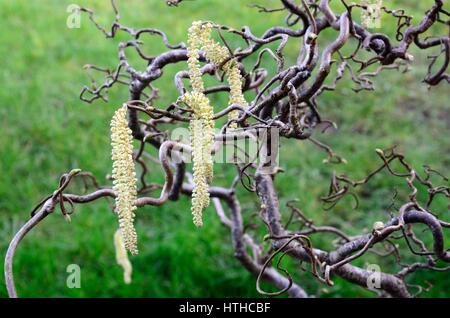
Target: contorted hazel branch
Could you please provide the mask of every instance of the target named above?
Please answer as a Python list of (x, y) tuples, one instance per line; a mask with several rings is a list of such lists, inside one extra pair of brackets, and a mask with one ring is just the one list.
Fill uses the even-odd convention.
[(118, 216), (119, 223), (125, 246), (134, 256), (138, 253), (137, 246), (137, 235), (133, 224), (135, 215), (133, 211), (137, 208), (135, 204), (137, 196), (137, 183), (134, 163), (133, 159), (132, 132), (128, 126), (127, 115), (127, 107), (125, 105), (116, 111), (111, 121), (111, 136), (112, 154), (113, 168), (112, 173), (114, 186), (113, 189), (116, 195), (116, 206), (115, 210)]

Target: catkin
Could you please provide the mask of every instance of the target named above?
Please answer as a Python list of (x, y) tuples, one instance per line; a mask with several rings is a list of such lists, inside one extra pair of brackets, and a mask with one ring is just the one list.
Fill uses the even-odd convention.
[(113, 189), (116, 195), (115, 203), (116, 205), (115, 210), (118, 216), (120, 229), (121, 229), (125, 247), (134, 255), (138, 254), (137, 245), (137, 235), (134, 226), (134, 211), (136, 208), (135, 203), (137, 196), (137, 183), (134, 163), (133, 159), (132, 134), (127, 121), (127, 109), (124, 105), (116, 111), (111, 121), (111, 135), (112, 153), (113, 169), (112, 173), (113, 179)]
[[(222, 69), (224, 72), (230, 87), (229, 105), (236, 104), (247, 107), (248, 105), (243, 94), (242, 88), (243, 82), (237, 62), (235, 58), (231, 58), (228, 49), (208, 37), (207, 41), (204, 43), (203, 48), (206, 54), (206, 58), (217, 66), (222, 65)], [(238, 119), (238, 110), (234, 110), (229, 113), (228, 118), (230, 120), (234, 120)], [(237, 128), (236, 122), (233, 122), (230, 126), (230, 128)]]
[(191, 87), (193, 92), (187, 93), (183, 96), (183, 101), (193, 109), (193, 117), (190, 123), (191, 144), (193, 149), (192, 157), (193, 161), (193, 179), (194, 187), (192, 195), (192, 205), (191, 210), (193, 217), (193, 221), (196, 226), (202, 226), (202, 212), (209, 204), (209, 182), (211, 181), (213, 173), (213, 168), (211, 151), (214, 139), (214, 130), (213, 109), (210, 104), (209, 100), (204, 94), (204, 85), (202, 80), (199, 59), (199, 52), (203, 43), (208, 41), (211, 28), (210, 24), (199, 21), (195, 21), (189, 29), (188, 34), (188, 63)]
[(130, 284), (131, 282), (132, 269), (132, 265), (128, 257), (123, 238), (122, 233), (123, 232), (119, 229), (115, 232), (114, 237), (114, 243), (116, 255), (116, 260), (118, 265), (119, 265), (123, 268), (124, 280), (125, 284)]

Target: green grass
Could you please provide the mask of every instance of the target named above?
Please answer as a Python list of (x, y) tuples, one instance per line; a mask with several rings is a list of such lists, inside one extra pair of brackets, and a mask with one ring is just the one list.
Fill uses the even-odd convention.
[[(40, 199), (54, 190), (61, 174), (75, 168), (92, 171), (104, 185), (109, 182), (106, 177), (110, 172), (109, 121), (114, 111), (127, 97), (127, 87), (116, 87), (110, 91), (110, 103), (84, 104), (78, 97), (81, 87), (90, 81), (81, 67), (88, 63), (114, 68), (117, 63), (117, 44), (122, 38), (107, 41), (83, 14), (80, 29), (67, 29), (66, 24), (66, 7), (73, 1), (63, 0), (30, 1), (20, 0), (0, 2), (0, 54), (4, 61), (0, 74), (0, 125), (2, 134), (0, 144), (0, 252), (2, 260), (11, 236), (29, 216), (30, 210)], [(221, 226), (211, 206), (205, 213), (205, 227), (196, 230), (191, 220), (189, 199), (184, 198), (177, 202), (170, 202), (161, 207), (145, 207), (138, 211), (137, 224), (140, 254), (133, 258), (133, 284), (123, 285), (121, 268), (116, 264), (112, 239), (117, 223), (106, 200), (86, 206), (77, 206), (71, 224), (66, 223), (57, 211), (27, 236), (16, 254), (14, 270), (19, 295), (27, 297), (175, 297), (258, 296), (255, 287), (255, 278), (243, 269), (234, 257), (229, 232)], [(341, 82), (337, 92), (325, 93), (318, 101), (325, 117), (338, 122), (339, 130), (315, 137), (332, 145), (337, 153), (347, 159), (348, 164), (336, 166), (321, 163), (327, 156), (310, 143), (289, 141), (281, 148), (280, 165), (287, 171), (276, 178), (284, 218), (288, 214), (284, 204), (291, 199), (298, 198), (305, 213), (319, 224), (334, 224), (355, 235), (370, 227), (375, 220), (388, 220), (386, 211), (395, 188), (399, 191), (399, 200), (407, 197), (408, 191), (403, 182), (383, 174), (359, 192), (363, 197), (357, 211), (350, 208), (351, 201), (344, 201), (331, 211), (325, 213), (318, 197), (326, 194), (329, 179), (334, 169), (353, 178), (361, 178), (380, 163), (373, 149), (397, 144), (418, 170), (424, 163), (448, 173), (450, 146), (449, 137), (450, 115), (448, 87), (443, 84), (430, 90), (420, 82), (425, 73), (425, 52), (414, 52), (416, 59), (411, 72), (404, 74), (389, 70), (376, 81), (377, 92), (352, 93), (349, 78)], [(238, 28), (248, 24), (258, 36), (268, 27), (283, 22), (280, 14), (263, 15), (243, 4), (267, 2), (265, 1), (187, 1), (178, 8), (168, 8), (163, 0), (153, 1), (118, 1), (123, 23), (136, 27), (155, 27), (166, 31), (172, 43), (186, 40), (186, 30), (193, 19), (211, 20)], [(434, 287), (423, 296), (448, 297), (450, 284), (445, 273), (418, 272), (409, 281), (422, 284), (428, 280)], [(161, 91), (160, 106), (174, 99), (176, 92), (172, 79), (175, 72), (186, 65), (168, 66), (164, 77), (154, 83)], [(336, 286), (321, 293), (325, 297), (366, 297), (374, 294), (335, 278)], [(113, 13), (108, 1), (77, 1), (96, 11), (100, 22), (109, 25)], [(290, 267), (306, 290), (312, 294), (325, 287), (298, 269), (298, 264), (292, 261)], [(66, 267), (73, 262), (81, 267), (81, 289), (66, 288)], [(252, 196), (239, 189), (245, 220), (259, 207)], [(354, 264), (377, 263), (386, 271), (399, 270), (391, 258), (381, 260), (371, 255)], [(228, 185), (231, 167), (219, 164), (215, 171), (217, 184)], [(144, 48), (149, 55), (165, 50), (159, 39), (146, 37)], [(422, 1), (419, 9), (408, 1), (395, 1), (410, 9), (415, 17), (419, 17), (432, 1)], [(326, 248), (333, 237), (312, 236), (314, 245)], [(433, 208), (443, 216), (448, 216), (448, 203), (440, 200)], [(161, 179), (160, 168), (153, 166), (150, 172), (151, 183)], [(295, 60), (295, 42), (287, 47), (286, 56), (289, 61)], [(146, 65), (129, 51), (134, 67), (141, 69)], [(384, 18), (383, 31), (393, 29), (394, 23)], [(0, 274), (0, 296), (5, 297), (4, 278)], [(226, 95), (213, 100), (214, 105), (223, 105)], [(231, 41), (233, 46), (243, 45), (238, 41)], [(256, 233), (258, 239), (262, 239), (261, 233)]]

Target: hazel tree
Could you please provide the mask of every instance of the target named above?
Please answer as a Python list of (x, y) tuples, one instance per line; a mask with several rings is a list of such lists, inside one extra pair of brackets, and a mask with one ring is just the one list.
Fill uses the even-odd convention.
[[(89, 64), (86, 68), (106, 74), (103, 85), (84, 86), (79, 97), (86, 103), (107, 99), (108, 90), (119, 85), (128, 86), (129, 95), (118, 108), (111, 121), (112, 167), (113, 185), (100, 185), (91, 173), (76, 169), (62, 175), (55, 191), (44, 198), (32, 209), (31, 217), (19, 230), (10, 243), (5, 260), (5, 275), (8, 292), (11, 297), (17, 297), (12, 268), (14, 255), (21, 240), (38, 224), (59, 209), (67, 220), (78, 204), (90, 204), (102, 198), (114, 198), (119, 228), (114, 237), (118, 262), (124, 269), (125, 282), (130, 282), (132, 268), (126, 252), (138, 254), (138, 239), (134, 226), (135, 213), (143, 206), (161, 206), (184, 196), (191, 197), (193, 222), (197, 226), (203, 226), (202, 211), (212, 204), (221, 223), (230, 230), (235, 256), (245, 269), (254, 275), (256, 288), (260, 294), (272, 296), (286, 294), (292, 297), (308, 297), (300, 280), (294, 281), (290, 273), (280, 265), (285, 256), (302, 262), (305, 271), (317, 279), (317, 286), (333, 286), (333, 280), (338, 277), (366, 289), (373, 289), (380, 297), (411, 297), (415, 295), (404, 279), (418, 270), (443, 271), (449, 270), (450, 255), (444, 244), (444, 230), (450, 226), (431, 206), (436, 197), (450, 198), (448, 179), (438, 171), (426, 166), (423, 172), (417, 171), (395, 147), (375, 150), (380, 164), (363, 179), (353, 180), (345, 175), (332, 174), (328, 193), (321, 199), (331, 208), (347, 196), (357, 198), (353, 190), (363, 187), (382, 171), (402, 180), (410, 193), (388, 220), (370, 225), (370, 233), (351, 236), (342, 229), (329, 225), (315, 225), (293, 201), (281, 208), (274, 181), (281, 170), (277, 162), (278, 146), (289, 139), (299, 142), (311, 142), (327, 153), (329, 162), (339, 163), (345, 161), (328, 146), (311, 136), (316, 129), (326, 129), (336, 124), (326, 119), (320, 106), (320, 96), (324, 91), (337, 91), (345, 74), (350, 78), (357, 92), (374, 89), (373, 79), (387, 69), (400, 69), (414, 60), (410, 48), (417, 47), (423, 54), (439, 47), (439, 54), (433, 56), (423, 82), (431, 87), (450, 83), (448, 68), (450, 61), (449, 12), (442, 0), (431, 1), (431, 6), (415, 24), (405, 10), (392, 10), (378, 1), (348, 2), (344, 0), (337, 1), (339, 9), (331, 9), (329, 0), (280, 0), (280, 7), (270, 9), (256, 4), (255, 9), (263, 13), (284, 12), (287, 18), (278, 26), (270, 27), (261, 35), (255, 35), (249, 26), (237, 28), (208, 21), (194, 21), (187, 32), (187, 43), (172, 44), (164, 32), (154, 28), (136, 29), (122, 24), (116, 4), (112, 1), (115, 17), (110, 29), (105, 28), (98, 23), (93, 12), (85, 7), (80, 9), (108, 39), (121, 32), (130, 38), (118, 45), (118, 65), (114, 71)], [(266, 234), (262, 242), (244, 223), (238, 189), (249, 192), (260, 203), (258, 217)], [(376, 289), (372, 285), (373, 271), (351, 264), (375, 251), (379, 257), (394, 257), (401, 269), (396, 272), (379, 272)], [(182, 65), (172, 80), (179, 94), (167, 105), (158, 104), (160, 90), (153, 83), (164, 75), (164, 68), (173, 64)], [(214, 161), (222, 148), (233, 149), (228, 165), (235, 172), (229, 187), (216, 186), (214, 180)], [(381, 15), (397, 20), (395, 40), (384, 33), (372, 33), (369, 23)], [(143, 52), (140, 40), (144, 34), (159, 37), (167, 49), (155, 56), (148, 56)], [(75, 178), (93, 181), (94, 189), (85, 195), (68, 193), (67, 188)], [(333, 249), (324, 250), (314, 247), (313, 235), (333, 234)], [(172, 139), (166, 129), (189, 125), (189, 142)], [(166, 179), (163, 184), (151, 183), (148, 165), (159, 165)], [(131, 48), (148, 64), (145, 69), (140, 70), (133, 67), (126, 56)], [(298, 46), (298, 56), (292, 64), (284, 57), (284, 50), (288, 42)], [(415, 229), (416, 224), (427, 226), (432, 235), (432, 246), (426, 243)], [(209, 97), (222, 92), (228, 93), (228, 104), (214, 106)], [(232, 48), (224, 36), (241, 39), (246, 47)], [(433, 25), (440, 25), (446, 32), (439, 36), (427, 34)], [(404, 263), (400, 256), (405, 253), (414, 254), (419, 260), (413, 263)], [(179, 0), (171, 0), (166, 3), (181, 10), (190, 3)], [(319, 47), (319, 41), (325, 39), (325, 30), (334, 35), (332, 40)], [(258, 146), (252, 153), (237, 141), (249, 142)], [(219, 84), (209, 87), (205, 84), (208, 77), (215, 77)], [(274, 286), (275, 292), (266, 291), (261, 286), (262, 281)], [(396, 241), (406, 241), (408, 249), (399, 251)], [(148, 153), (149, 147), (157, 150), (160, 158), (152, 158)], [(355, 47), (348, 56), (343, 53), (345, 47)], [(140, 143), (139, 149), (133, 149), (133, 139)], [(272, 65), (276, 67), (275, 76), (269, 76)], [(363, 23), (358, 24), (355, 17), (363, 15)], [(160, 197), (149, 195), (161, 188)], [(440, 183), (431, 182), (437, 176)], [(418, 200), (419, 194), (427, 200)]]

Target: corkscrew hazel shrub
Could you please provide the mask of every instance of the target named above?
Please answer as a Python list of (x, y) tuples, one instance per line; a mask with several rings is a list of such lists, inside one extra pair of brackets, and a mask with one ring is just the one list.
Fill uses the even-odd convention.
[[(108, 89), (115, 85), (127, 85), (130, 93), (127, 109), (120, 112), (124, 148), (118, 154), (129, 154), (124, 161), (132, 169), (129, 135), (123, 119), (129, 111), (128, 124), (141, 147), (134, 160), (142, 166), (139, 199), (132, 198), (133, 188), (121, 190), (128, 196), (123, 202), (133, 212), (133, 206), (159, 206), (177, 200), (180, 195), (192, 196), (193, 186), (183, 162), (174, 162), (173, 150), (177, 147), (191, 154), (192, 148), (170, 139), (165, 132), (190, 120), (196, 159), (194, 172), (197, 178), (194, 202), (200, 213), (194, 222), (201, 225), (201, 209), (209, 203), (208, 187), (212, 176), (212, 165), (209, 145), (213, 139), (203, 133), (215, 125), (212, 119), (225, 117), (237, 107), (227, 107), (214, 115), (206, 96), (230, 90), (226, 85), (219, 85), (205, 93), (201, 75), (221, 75), (220, 82), (227, 78), (229, 83), (240, 81), (240, 85), (232, 85), (230, 100), (236, 100), (242, 85), (239, 71), (246, 74), (246, 84), (243, 89), (252, 97), (251, 107), (239, 116), (243, 132), (259, 129), (277, 129), (281, 147), (288, 138), (297, 142), (311, 142), (328, 153), (328, 163), (342, 163), (332, 148), (311, 135), (318, 129), (324, 132), (334, 124), (323, 111), (321, 92), (336, 90), (346, 78), (356, 85), (355, 91), (374, 90), (374, 82), (370, 79), (389, 69), (400, 70), (413, 60), (410, 49), (414, 46), (421, 50), (441, 51), (431, 58), (424, 82), (432, 87), (449, 81), (450, 39), (437, 25), (448, 26), (449, 11), (442, 0), (436, 0), (418, 21), (402, 10), (382, 8), (383, 18), (393, 18), (397, 25), (395, 38), (378, 30), (368, 30), (356, 15), (369, 8), (360, 2), (330, 6), (330, 1), (305, 1), (281, 0), (284, 8), (271, 10), (258, 6), (265, 13), (283, 11), (287, 14), (284, 26), (269, 27), (260, 37), (254, 35), (249, 27), (237, 28), (199, 22), (192, 27), (189, 57), (183, 43), (172, 46), (164, 32), (154, 29), (133, 29), (120, 23), (118, 10), (113, 1), (116, 16), (110, 31), (97, 23), (91, 10), (80, 8), (109, 39), (120, 33), (128, 33), (130, 41), (119, 44), (119, 63), (115, 72), (92, 65), (86, 68), (106, 73), (105, 82), (99, 86), (92, 78), (92, 85), (83, 87), (80, 98), (89, 103), (97, 99), (106, 100)], [(348, 234), (345, 226), (320, 225), (309, 219), (310, 213), (318, 215), (318, 206), (309, 201), (300, 208), (288, 202), (285, 208), (280, 204), (289, 193), (277, 193), (288, 187), (293, 195), (314, 196), (314, 191), (305, 186), (305, 174), (299, 183), (274, 181), (279, 178), (298, 178), (288, 166), (284, 177), (278, 175), (280, 168), (269, 171), (255, 160), (246, 166), (235, 165), (236, 173), (230, 188), (216, 185), (209, 190), (218, 217), (222, 224), (230, 229), (235, 255), (244, 267), (256, 276), (257, 291), (270, 297), (286, 292), (291, 297), (307, 297), (306, 292), (281, 265), (283, 257), (292, 257), (320, 282), (332, 286), (335, 277), (374, 291), (367, 283), (373, 278), (373, 271), (360, 266), (363, 256), (370, 252), (380, 257), (396, 257), (395, 273), (379, 272), (380, 284), (376, 294), (385, 297), (413, 297), (428, 288), (410, 284), (406, 278), (417, 270), (449, 271), (450, 254), (445, 244), (447, 222), (440, 219), (443, 198), (450, 198), (448, 178), (429, 166), (424, 166), (423, 173), (416, 170), (394, 146), (375, 151), (381, 161), (377, 167), (364, 166), (362, 179), (332, 172), (328, 193), (321, 197), (325, 210), (331, 210), (345, 198), (353, 198), (358, 209), (358, 194), (367, 194), (362, 188), (376, 175), (383, 173), (403, 179), (408, 192), (396, 192), (390, 203), (369, 188), (377, 207), (382, 207), (383, 218), (373, 224), (372, 231)], [(5, 259), (5, 281), (9, 296), (17, 297), (13, 274), (13, 258), (18, 245), (28, 232), (58, 208), (67, 219), (76, 204), (83, 204), (107, 197), (118, 198), (117, 211), (121, 212), (119, 192), (105, 186), (99, 186), (91, 173), (73, 170), (62, 175), (56, 190), (33, 208), (30, 219), (19, 230), (11, 241)], [(165, 110), (161, 107), (140, 107), (135, 104), (153, 105), (159, 96), (155, 81), (162, 77), (166, 66), (188, 60), (191, 66), (192, 91), (183, 98), (193, 107), (190, 111), (178, 107), (179, 95)], [(147, 155), (145, 145), (159, 149), (159, 160), (166, 177), (159, 198), (147, 196), (148, 190), (160, 188), (159, 183), (146, 186), (147, 165), (140, 155)], [(245, 48), (236, 50), (236, 61), (231, 50), (213, 42), (210, 34), (212, 29), (227, 30), (245, 42)], [(169, 50), (152, 57), (144, 56), (139, 38), (144, 33), (160, 36)], [(94, 181), (95, 191), (82, 195), (67, 193), (67, 186), (76, 177)], [(254, 195), (260, 205), (259, 213), (249, 214), (250, 202), (241, 205), (236, 191), (240, 180), (243, 187)], [(133, 48), (148, 64), (144, 71), (133, 68), (125, 53), (126, 48)], [(291, 41), (299, 52), (295, 63), (286, 63), (283, 51)], [(270, 70), (263, 60), (263, 54), (270, 55), (278, 66), (276, 75), (269, 80)], [(182, 95), (187, 91), (181, 79), (187, 75), (184, 69), (175, 76), (176, 87)], [(385, 127), (392, 123), (377, 110), (375, 126)], [(417, 223), (427, 226), (431, 235), (421, 238), (422, 231), (415, 232)], [(296, 164), (308, 165), (309, 157), (302, 158), (292, 149)], [(234, 138), (238, 134), (229, 132), (229, 122), (221, 128), (221, 135)], [(278, 290), (267, 292), (259, 285), (262, 278)], [(268, 151), (273, 144), (269, 138), (260, 142), (262, 151)], [(414, 254), (415, 262), (407, 264), (403, 258), (404, 251)], [(330, 234), (338, 236), (327, 244), (320, 236)], [(410, 101), (399, 91), (399, 107)], [(446, 135), (439, 125), (438, 131), (431, 131), (434, 137)], [(353, 136), (344, 135), (340, 139), (346, 146)], [(208, 63), (204, 69), (200, 69), (199, 56)], [(257, 56), (257, 63), (246, 71), (246, 62), (253, 62)], [(363, 214), (361, 222), (374, 220)], [(146, 114), (153, 120), (147, 121), (139, 116)], [(280, 42), (275, 52), (271, 48), (276, 42)], [(268, 234), (262, 237), (258, 226)], [(153, 92), (150, 96), (144, 91), (148, 88)], [(302, 208), (314, 210), (303, 213)]]

